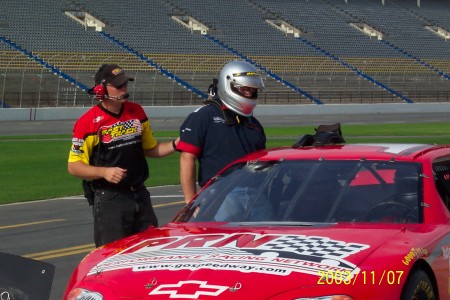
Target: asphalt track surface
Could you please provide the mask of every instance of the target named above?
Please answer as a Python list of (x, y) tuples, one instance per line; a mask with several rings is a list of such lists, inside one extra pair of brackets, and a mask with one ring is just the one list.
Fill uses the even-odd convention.
[[(0, 206), (0, 252), (4, 252), (50, 263), (54, 265), (56, 269), (50, 296), (50, 300), (56, 300), (61, 299), (68, 280), (75, 267), (90, 250), (94, 249), (93, 238), (93, 227), (92, 212), (84, 197), (79, 196), (65, 198), (36, 201)], [(343, 124), (392, 123), (449, 122), (449, 117), (447, 113), (424, 114), (344, 115), (262, 117), (258, 118), (265, 127), (310, 125), (314, 126), (339, 122)], [(0, 136), (46, 134), (70, 134), (75, 120), (66, 121), (0, 121)], [(184, 203), (180, 186), (166, 186), (149, 188), (160, 225), (168, 223)], [(179, 118), (151, 119), (153, 130), (177, 130), (184, 119)]]
[[(6, 205), (0, 206), (0, 252), (12, 254), (46, 262), (55, 265), (55, 273), (50, 298), (52, 300), (62, 299), (66, 284), (75, 267), (87, 253), (94, 249), (93, 238), (93, 227), (92, 208), (87, 203), (86, 199), (81, 196), (63, 198)], [(180, 186), (166, 186), (149, 188), (155, 210), (160, 224), (167, 224), (184, 203)]]

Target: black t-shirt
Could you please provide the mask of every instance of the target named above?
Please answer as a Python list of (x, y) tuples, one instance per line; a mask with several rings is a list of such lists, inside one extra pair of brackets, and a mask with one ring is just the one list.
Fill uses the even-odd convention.
[(228, 119), (231, 119), (233, 124), (227, 124), (224, 116), (224, 112), (211, 103), (198, 109), (189, 115), (180, 128), (180, 141), (177, 146), (179, 150), (191, 153), (197, 156), (199, 164), (198, 181), (200, 186), (202, 186), (228, 164), (244, 155), (257, 150), (265, 149), (266, 138), (264, 130), (262, 126), (256, 118), (239, 116), (230, 111), (225, 109)]
[[(120, 167), (127, 170), (127, 175), (118, 186), (126, 186), (142, 184), (149, 177), (149, 172), (144, 150), (152, 149), (157, 146), (157, 141), (154, 137), (149, 121), (142, 107), (138, 104), (126, 101), (123, 105), (121, 112), (116, 115), (104, 109), (101, 104), (96, 105), (86, 112), (76, 123), (74, 127), (71, 150), (69, 154), (69, 162), (81, 161), (87, 164), (112, 167)], [(96, 185), (111, 185), (104, 179), (95, 180)]]

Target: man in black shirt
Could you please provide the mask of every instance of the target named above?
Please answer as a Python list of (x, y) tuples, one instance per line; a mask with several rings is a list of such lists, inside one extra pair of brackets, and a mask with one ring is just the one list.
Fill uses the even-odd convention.
[(202, 187), (225, 166), (236, 159), (256, 150), (265, 149), (266, 139), (263, 127), (253, 115), (253, 110), (257, 103), (258, 90), (264, 87), (262, 79), (253, 65), (243, 61), (232, 61), (224, 66), (219, 77), (216, 97), (205, 101), (205, 105), (189, 115), (180, 128), (180, 140), (177, 146), (177, 150), (182, 152), (180, 158), (180, 179), (186, 203), (190, 202), (196, 193), (196, 159), (199, 163), (198, 184)]

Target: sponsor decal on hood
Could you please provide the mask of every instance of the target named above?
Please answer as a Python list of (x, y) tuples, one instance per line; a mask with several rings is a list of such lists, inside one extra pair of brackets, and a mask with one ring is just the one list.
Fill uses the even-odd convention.
[(245, 272), (252, 272), (286, 276), (294, 272), (298, 272), (318, 275), (320, 271), (325, 271), (354, 273), (356, 266), (344, 259), (354, 254), (369, 248), (368, 244), (350, 243), (319, 236), (291, 235), (240, 233), (234, 234), (210, 234), (164, 237), (145, 240), (101, 262), (91, 270), (89, 274), (121, 269), (130, 269), (135, 272), (162, 270), (197, 270), (201, 269), (230, 270)]

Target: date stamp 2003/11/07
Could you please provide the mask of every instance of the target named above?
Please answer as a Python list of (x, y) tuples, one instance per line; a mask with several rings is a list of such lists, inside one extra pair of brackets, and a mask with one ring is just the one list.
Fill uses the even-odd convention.
[(329, 285), (333, 284), (340, 285), (378, 285), (387, 284), (389, 285), (400, 284), (401, 279), (404, 272), (405, 271), (384, 270), (382, 271), (361, 271), (353, 274), (349, 271), (318, 271), (319, 278), (316, 284), (323, 285)]

